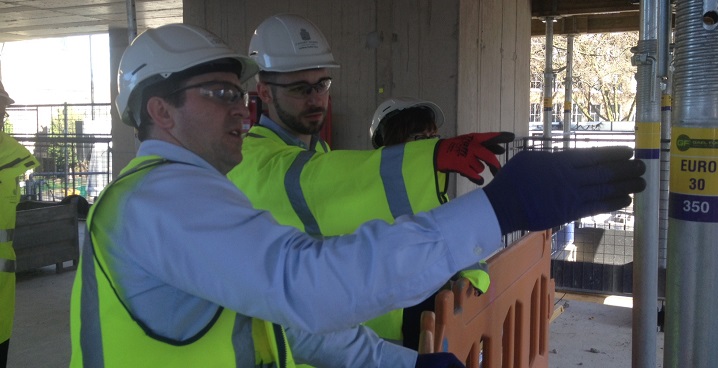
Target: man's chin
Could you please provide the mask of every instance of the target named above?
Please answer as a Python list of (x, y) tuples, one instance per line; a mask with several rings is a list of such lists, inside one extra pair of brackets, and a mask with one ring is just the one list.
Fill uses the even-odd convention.
[(305, 130), (307, 133), (305, 134), (311, 134), (309, 135), (317, 134), (322, 130), (323, 126), (323, 122), (315, 123), (310, 121), (309, 125), (305, 125)]

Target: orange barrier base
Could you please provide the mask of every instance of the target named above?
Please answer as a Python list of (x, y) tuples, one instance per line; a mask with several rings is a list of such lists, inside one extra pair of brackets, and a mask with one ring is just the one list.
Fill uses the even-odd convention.
[(436, 296), (435, 312), (425, 311), (422, 315), (419, 353), (448, 351), (453, 353), (470, 368), (529, 367), (548, 367), (548, 352), (549, 326), (554, 296), (555, 285), (550, 276), (551, 254), (551, 230), (530, 233), (487, 260), (491, 282), (488, 292), (476, 297), (469, 280), (461, 279), (454, 283), (451, 290), (444, 290)]

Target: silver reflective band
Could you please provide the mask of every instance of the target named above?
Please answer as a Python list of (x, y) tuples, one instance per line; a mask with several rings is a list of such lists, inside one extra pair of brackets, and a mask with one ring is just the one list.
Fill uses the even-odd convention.
[(0, 272), (15, 272), (16, 267), (15, 262), (14, 260), (4, 259), (5, 258), (0, 258)]
[(1, 230), (0, 231), (0, 242), (9, 242), (13, 240), (14, 229), (4, 230), (5, 229)]

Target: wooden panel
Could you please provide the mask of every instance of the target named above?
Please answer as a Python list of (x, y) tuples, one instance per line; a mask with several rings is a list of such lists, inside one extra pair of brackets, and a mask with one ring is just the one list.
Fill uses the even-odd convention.
[(500, 109), (500, 120), (495, 130), (508, 131), (513, 131), (516, 124), (516, 115), (517, 109), (516, 98), (515, 81), (518, 77), (516, 67), (517, 51), (516, 53), (517, 25), (517, 0), (501, 1), (502, 8), (501, 51), (501, 62)]
[[(518, 128), (526, 124), (513, 125), (528, 118), (528, 80), (528, 65), (530, 18), (529, 0), (511, 0), (510, 4), (499, 0), (455, 0), (438, 2), (433, 0), (390, 0), (381, 2), (282, 0), (261, 3), (223, 0), (211, 1), (185, 0), (185, 21), (210, 27), (243, 53), (246, 49), (253, 30), (264, 19), (272, 14), (291, 12), (306, 16), (321, 29), (331, 44), (335, 58), (341, 65), (340, 69), (331, 71), (335, 81), (332, 88), (333, 145), (335, 149), (366, 149), (371, 148), (367, 129), (376, 106), (389, 96), (413, 96), (433, 101), (442, 107), (447, 119), (440, 132), (444, 137), (468, 132)], [(476, 187), (467, 183), (465, 189)]]
[(515, 47), (516, 53), (515, 76), (513, 88), (515, 95), (514, 108), (515, 106), (515, 118), (514, 125), (509, 129), (519, 136), (528, 136), (528, 130), (529, 111), (530, 101), (530, 24), (528, 20), (530, 19), (530, 0), (515, 0), (517, 5), (516, 10), (516, 16), (517, 20), (515, 29), (516, 43)]
[(79, 257), (78, 217), (76, 201), (70, 204), (62, 205), (52, 205), (46, 207), (17, 211), (16, 225), (13, 244), (17, 256), (16, 263), (16, 272), (20, 272), (49, 265), (56, 264), (58, 272), (62, 270), (62, 262), (72, 260), (75, 265)]
[(417, 78), (420, 82), (420, 97), (430, 100), (438, 104), (443, 110), (446, 120), (445, 126), (440, 129), (441, 136), (455, 136), (458, 128), (456, 122), (457, 99), (458, 49), (459, 0), (450, 1), (446, 0), (441, 2), (433, 1), (423, 1), (421, 17), (425, 26), (419, 46), (421, 62)]
[[(632, 12), (573, 16), (557, 19), (554, 25), (554, 35), (593, 33), (619, 32), (638, 31), (640, 23), (640, 15), (638, 11)], [(541, 18), (537, 18), (531, 20), (531, 32), (533, 36), (540, 36), (545, 35), (545, 24)]]
[(330, 34), (335, 59), (343, 66), (334, 74), (337, 76), (338, 88), (333, 87), (332, 92), (333, 149), (366, 149), (371, 147), (369, 139), (368, 130), (372, 115), (376, 107), (376, 89), (375, 85), (376, 75), (376, 55), (374, 50), (366, 47), (367, 36), (375, 30), (376, 23), (374, 2), (354, 1), (342, 1), (335, 9), (335, 16), (332, 20), (330, 28), (322, 30), (326, 34)]
[[(458, 74), (457, 134), (464, 134), (474, 130), (474, 122), (479, 120), (479, 102), (480, 84), (479, 71), (481, 63), (481, 52), (479, 48), (479, 36), (480, 2), (475, 0), (461, 0), (459, 14), (459, 41)], [(456, 195), (463, 194), (476, 187), (473, 183), (457, 175), (455, 190)]]
[(557, 16), (564, 16), (586, 14), (592, 14), (616, 12), (639, 11), (639, 1), (635, 0), (595, 0), (591, 1), (587, 0), (580, 1), (572, 0), (554, 0), (550, 1), (542, 0), (531, 0), (532, 17)]
[(501, 56), (502, 39), (501, 35), (502, 25), (502, 17), (501, 0), (482, 0), (479, 23), (480, 31), (479, 38), (481, 64), (479, 71), (479, 119), (471, 125), (469, 131), (494, 131), (499, 130), (500, 118), (501, 95), (500, 91), (502, 83), (501, 76), (502, 61)]

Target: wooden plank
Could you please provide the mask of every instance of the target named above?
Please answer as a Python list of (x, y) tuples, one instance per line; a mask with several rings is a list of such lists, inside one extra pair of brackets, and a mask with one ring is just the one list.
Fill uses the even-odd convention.
[[(459, 14), (458, 68), (457, 119), (457, 127), (456, 134), (463, 134), (473, 131), (473, 123), (479, 119), (479, 70), (480, 66), (479, 33), (479, 2), (474, 0), (461, 0)], [(464, 194), (477, 186), (469, 181), (457, 176), (456, 185), (456, 196)]]
[(479, 71), (479, 114), (478, 119), (472, 123), (470, 131), (495, 131), (500, 129), (500, 87), (502, 83), (501, 78), (501, 41), (502, 19), (501, 0), (482, 0), (479, 22), (480, 48), (480, 55), (481, 63)]
[(501, 2), (502, 19), (501, 40), (500, 54), (501, 58), (500, 111), (499, 110), (500, 118), (498, 130), (513, 131), (516, 124), (516, 114), (517, 108), (515, 91), (515, 81), (518, 76), (516, 68), (516, 61), (517, 57), (516, 42), (517, 34), (516, 30), (518, 18), (517, 17), (517, 0), (508, 0)]
[(420, 61), (418, 75), (414, 77), (419, 80), (419, 87), (420, 97), (437, 103), (443, 110), (445, 117), (445, 124), (440, 130), (441, 135), (447, 137), (455, 136), (457, 131), (457, 100), (458, 44), (459, 4), (459, 0), (447, 0), (440, 2), (428, 0), (420, 0), (421, 38), (418, 45)]
[(335, 18), (331, 21), (331, 28), (322, 32), (331, 35), (331, 40), (334, 57), (341, 65), (341, 69), (331, 71), (338, 83), (336, 88), (332, 87), (332, 95), (333, 149), (365, 149), (371, 146), (368, 130), (372, 115), (376, 107), (376, 96), (375, 85), (372, 81), (376, 80), (376, 62), (374, 50), (366, 47), (366, 35), (375, 30), (376, 24), (376, 10), (374, 2), (352, 2), (342, 1), (333, 13)]
[(514, 103), (516, 108), (515, 119), (515, 124), (511, 130), (518, 136), (528, 136), (528, 130), (529, 111), (530, 101), (530, 84), (530, 53), (531, 49), (530, 44), (531, 40), (530, 31), (530, 0), (517, 0), (516, 15), (517, 20), (515, 29), (516, 35), (516, 44), (515, 46), (516, 54), (515, 75), (513, 88), (515, 95)]

